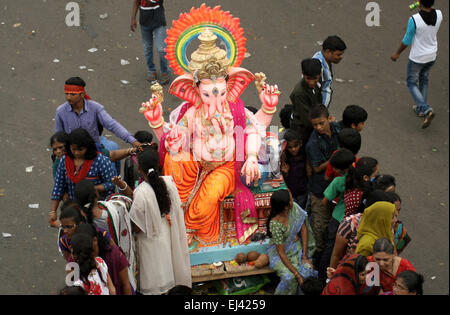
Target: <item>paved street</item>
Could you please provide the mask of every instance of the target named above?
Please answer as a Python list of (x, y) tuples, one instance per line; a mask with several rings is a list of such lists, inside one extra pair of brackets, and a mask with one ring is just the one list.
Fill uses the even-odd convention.
[[(289, 95), (300, 77), (300, 61), (321, 49), (320, 43), (329, 35), (339, 35), (346, 43), (348, 48), (341, 63), (333, 68), (336, 80), (333, 84), (334, 92), (330, 112), (339, 118), (346, 105), (359, 104), (368, 111), (369, 117), (362, 135), (363, 143), (359, 156), (371, 156), (378, 159), (381, 173), (395, 175), (397, 182), (397, 190), (403, 201), (400, 216), (413, 240), (402, 254), (425, 277), (424, 294), (449, 294), (449, 42), (449, 1), (436, 1), (437, 7), (443, 11), (444, 19), (438, 36), (439, 44), (438, 59), (430, 74), (429, 101), (437, 115), (429, 129), (421, 129), (421, 121), (411, 110), (413, 102), (405, 83), (409, 48), (395, 64), (389, 59), (403, 38), (410, 13), (408, 6), (413, 0), (376, 0), (381, 9), (379, 26), (366, 26), (366, 0), (280, 0), (276, 1), (246, 0), (211, 1), (207, 0), (165, 0), (168, 29), (179, 14), (205, 3), (210, 6), (220, 5), (240, 20), (245, 35), (248, 55), (241, 66), (253, 72), (265, 72), (269, 84), (278, 84), (281, 93), (279, 108), (290, 102)], [(146, 120), (138, 111), (141, 103), (150, 97), (140, 32), (132, 33), (130, 27), (132, 0), (80, 0), (81, 26), (68, 27), (65, 22), (67, 0), (1, 0), (0, 5), (0, 110), (0, 233), (0, 294), (54, 294), (65, 285), (65, 263), (57, 248), (57, 230), (48, 227), (47, 221), (53, 184), (49, 140), (53, 133), (55, 108), (64, 102), (64, 81), (71, 76), (80, 76), (87, 82), (86, 91), (92, 98), (105, 106), (110, 115), (133, 133), (139, 130), (149, 130)], [(261, 106), (253, 83), (241, 96), (246, 105)], [(168, 94), (165, 86), (166, 119), (170, 108), (174, 108), (182, 101)], [(124, 149), (129, 145), (105, 132)], [(278, 113), (272, 124), (279, 124)], [(128, 65), (121, 65), (121, 59), (128, 61)], [(25, 169), (32, 166), (31, 173)]]

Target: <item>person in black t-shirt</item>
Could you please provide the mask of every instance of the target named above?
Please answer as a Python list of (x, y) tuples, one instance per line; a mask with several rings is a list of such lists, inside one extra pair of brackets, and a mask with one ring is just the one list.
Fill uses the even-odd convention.
[(305, 59), (301, 62), (302, 74), (303, 75), (301, 79), (296, 85), (290, 96), (293, 107), (290, 123), (291, 129), (295, 130), (301, 135), (304, 140), (305, 145), (306, 144), (313, 130), (313, 127), (309, 118), (309, 113), (311, 109), (318, 105), (322, 104), (322, 92), (320, 87), (318, 84), (322, 70), (322, 66), (319, 60), (308, 58), (310, 59)]
[(167, 61), (165, 57), (165, 51), (166, 45), (165, 41), (166, 37), (166, 22), (163, 4), (163, 0), (134, 0), (131, 22), (131, 31), (135, 31), (137, 27), (137, 23), (136, 16), (139, 8), (139, 22), (141, 29), (142, 40), (148, 69), (148, 75), (147, 80), (152, 83), (155, 83), (157, 79), (156, 69), (153, 58), (153, 39), (154, 39), (160, 64), (160, 70), (161, 74), (159, 80), (162, 85), (168, 84), (170, 80), (169, 70)]

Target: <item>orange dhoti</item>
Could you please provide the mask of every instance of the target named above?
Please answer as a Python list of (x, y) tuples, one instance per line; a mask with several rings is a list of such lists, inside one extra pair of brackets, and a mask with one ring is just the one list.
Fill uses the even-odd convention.
[(192, 155), (185, 155), (183, 160), (180, 156), (174, 157), (167, 153), (164, 161), (163, 174), (172, 176), (177, 187), (182, 202), (184, 206), (186, 230), (190, 233), (204, 245), (208, 245), (217, 242), (221, 235), (221, 230), (220, 203), (235, 190), (235, 178), (234, 161), (219, 163), (214, 163), (193, 161)]

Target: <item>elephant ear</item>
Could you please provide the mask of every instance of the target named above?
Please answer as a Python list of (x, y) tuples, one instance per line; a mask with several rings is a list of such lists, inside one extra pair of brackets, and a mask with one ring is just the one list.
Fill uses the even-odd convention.
[(231, 67), (228, 72), (228, 80), (227, 84), (228, 100), (233, 103), (237, 101), (239, 97), (248, 85), (254, 80), (255, 80), (255, 76), (249, 71), (243, 68), (237, 67)]
[(169, 89), (169, 93), (170, 93), (196, 106), (197, 106), (201, 103), (201, 99), (199, 95), (193, 80), (193, 76), (190, 74), (185, 74), (176, 78), (172, 83)]

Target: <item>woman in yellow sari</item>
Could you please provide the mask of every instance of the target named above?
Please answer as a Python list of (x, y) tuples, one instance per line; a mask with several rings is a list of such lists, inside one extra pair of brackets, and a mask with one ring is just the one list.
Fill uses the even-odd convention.
[(382, 202), (377, 202), (364, 210), (364, 214), (359, 225), (357, 234), (358, 240), (358, 245), (356, 249), (356, 253), (366, 256), (372, 255), (373, 249), (373, 245), (379, 238), (386, 238), (393, 241), (393, 227), (396, 221), (395, 210), (395, 205), (389, 202), (381, 201)]

